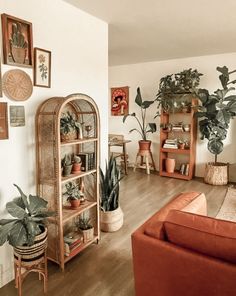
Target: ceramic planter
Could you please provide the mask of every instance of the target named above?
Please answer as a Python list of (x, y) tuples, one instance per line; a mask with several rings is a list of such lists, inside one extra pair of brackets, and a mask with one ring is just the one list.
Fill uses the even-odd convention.
[(174, 173), (175, 165), (175, 159), (170, 158), (166, 158), (165, 160), (165, 164), (166, 172), (169, 173)]
[(71, 205), (72, 210), (73, 209), (77, 209), (80, 205), (80, 199), (70, 199), (69, 201)]
[(150, 140), (144, 141), (146, 140), (140, 140), (139, 143), (139, 151), (150, 151), (151, 143), (151, 141)]
[(72, 167), (72, 173), (79, 173), (81, 170), (81, 164), (83, 163), (74, 163)]
[(91, 228), (86, 230), (84, 230), (80, 229), (81, 232), (83, 236), (83, 242), (86, 243), (90, 241), (94, 238), (94, 227)]
[(72, 168), (72, 164), (70, 165), (65, 165), (63, 168), (62, 174), (63, 176), (67, 176), (71, 174)]

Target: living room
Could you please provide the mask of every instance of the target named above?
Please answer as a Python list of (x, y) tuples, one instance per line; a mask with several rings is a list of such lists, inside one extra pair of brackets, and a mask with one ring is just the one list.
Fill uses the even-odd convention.
[[(25, 125), (20, 127), (8, 126), (8, 138), (1, 141), (1, 161), (0, 218), (8, 218), (5, 204), (18, 195), (13, 183), (19, 185), (24, 192), (35, 194), (37, 188), (36, 179), (37, 174), (35, 128), (36, 113), (41, 103), (52, 97), (66, 97), (72, 94), (84, 93), (96, 102), (100, 116), (100, 164), (103, 169), (108, 156), (108, 134), (121, 134), (131, 142), (127, 144), (129, 165), (128, 174), (120, 181), (120, 202), (124, 215), (124, 223), (121, 229), (113, 233), (101, 233), (101, 242), (91, 245), (67, 263), (63, 273), (57, 264), (49, 263), (48, 292), (56, 295), (135, 295), (132, 252), (131, 247), (131, 234), (151, 216), (163, 207), (180, 192), (203, 192), (207, 198), (208, 215), (212, 217), (216, 216), (225, 198), (228, 187), (236, 183), (236, 168), (235, 137), (236, 121), (232, 119), (225, 139), (223, 152), (219, 154), (218, 161), (229, 164), (228, 184), (219, 186), (204, 183), (203, 179), (206, 162), (214, 162), (214, 155), (207, 150), (207, 140), (201, 140), (197, 131), (196, 146), (195, 177), (189, 181), (159, 176), (157, 172), (146, 173), (146, 169), (140, 169), (133, 172), (133, 167), (138, 149), (139, 135), (128, 131), (136, 126), (130, 117), (123, 124), (123, 116), (111, 116), (111, 95), (110, 88), (129, 86), (129, 113), (140, 111), (134, 100), (139, 86), (144, 100), (154, 100), (158, 94), (160, 78), (191, 68), (196, 69), (202, 74), (199, 86), (213, 92), (221, 87), (217, 67), (227, 66), (231, 72), (236, 69), (234, 22), (235, 3), (231, 1), (226, 6), (218, 1), (211, 5), (186, 1), (176, 6), (157, 1), (151, 1), (149, 6), (158, 10), (160, 19), (171, 18), (173, 22), (176, 11), (182, 12), (169, 27), (159, 23), (159, 30), (163, 32), (161, 36), (156, 36), (155, 46), (162, 48), (158, 57), (151, 53), (150, 58), (142, 59), (138, 57), (139, 51), (149, 47), (140, 40), (130, 38), (136, 46), (131, 53), (128, 49), (108, 55), (109, 48), (108, 35), (112, 28), (111, 21), (103, 21), (96, 13), (96, 4), (91, 4), (89, 12), (84, 1), (75, 1), (47, 0), (33, 1), (28, 0), (0, 2), (1, 14), (6, 14), (32, 23), (33, 47), (42, 48), (51, 52), (51, 87), (33, 87), (33, 92), (30, 98), (24, 101), (14, 102), (7, 97), (4, 92), (0, 102), (7, 103), (9, 108), (13, 105), (23, 106), (25, 110)], [(0, 247), (0, 295), (16, 295), (17, 291), (14, 286), (13, 254), (11, 245), (5, 244)], [(157, 104), (155, 101), (148, 109), (148, 121), (156, 123), (158, 131), (148, 136), (152, 143), (151, 149), (157, 171), (159, 170), (160, 132), (160, 117), (154, 118), (157, 112)], [(42, 285), (34, 274), (29, 274), (25, 280), (22, 289), (24, 295), (43, 295)], [(31, 67), (18, 67), (3, 63), (3, 53), (1, 57), (1, 69), (2, 75), (15, 68), (23, 70), (33, 79), (34, 74)], [(124, 11), (127, 4), (127, 19), (129, 19), (128, 9), (137, 2), (128, 4), (122, 3), (119, 12)], [(143, 21), (137, 28), (144, 34), (141, 28), (150, 17), (142, 15)], [(142, 7), (140, 2), (136, 14), (140, 15)], [(131, 61), (121, 60), (122, 56), (129, 56)], [(178, 28), (181, 34), (177, 36), (173, 27)], [(99, 5), (104, 8), (108, 5), (105, 1)], [(213, 20), (218, 18), (220, 23), (216, 26)], [(161, 13), (167, 13), (166, 17), (161, 17)], [(164, 40), (169, 43), (163, 48)], [(187, 291), (185, 295), (194, 295)], [(225, 18), (220, 18), (220, 11)], [(233, 290), (226, 295), (233, 295)]]

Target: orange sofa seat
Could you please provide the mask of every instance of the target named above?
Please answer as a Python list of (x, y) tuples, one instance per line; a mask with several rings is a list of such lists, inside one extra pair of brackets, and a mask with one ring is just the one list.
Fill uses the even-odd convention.
[(154, 215), (132, 234), (132, 245), (135, 286), (136, 296), (231, 296), (236, 295), (236, 223), (212, 218), (206, 216), (207, 211), (206, 200), (204, 194), (196, 192), (187, 192), (178, 195), (164, 207)]

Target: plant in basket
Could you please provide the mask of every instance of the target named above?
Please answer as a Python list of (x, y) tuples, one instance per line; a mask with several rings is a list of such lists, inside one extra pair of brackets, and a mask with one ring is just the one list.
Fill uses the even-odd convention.
[[(7, 203), (6, 208), (8, 212), (13, 218), (11, 219), (0, 219), (0, 246), (4, 244), (7, 240), (10, 245), (14, 247), (14, 254), (17, 258), (21, 255), (21, 261), (29, 261), (29, 257), (32, 262), (37, 256), (37, 260), (41, 256), (43, 256), (47, 245), (47, 236), (46, 219), (55, 213), (47, 210), (47, 206), (48, 202), (42, 198), (31, 194), (27, 197), (23, 192), (20, 187), (14, 184), (20, 193), (20, 197), (13, 198), (13, 201)], [(37, 247), (34, 246), (37, 244)]]
[(230, 93), (236, 89), (230, 86), (236, 83), (236, 79), (231, 81), (229, 76), (236, 72), (236, 70), (231, 71), (225, 66), (221, 67), (217, 67), (217, 71), (220, 72), (219, 78), (221, 83), (222, 88), (217, 90), (211, 95), (207, 89), (198, 89), (197, 94), (201, 104), (197, 107), (199, 111), (195, 114), (200, 118), (199, 123), (199, 127), (201, 135), (201, 139), (207, 139), (207, 147), (210, 153), (212, 153), (215, 157), (215, 161), (211, 162), (206, 165), (205, 176), (204, 178), (206, 183), (217, 185), (223, 185), (228, 183), (228, 165), (225, 163), (218, 163), (218, 155), (223, 151), (224, 145), (223, 141), (226, 139), (228, 130), (230, 125), (230, 120), (236, 116), (236, 97), (235, 93)]
[(91, 219), (83, 214), (79, 219), (79, 220), (76, 224), (77, 228), (78, 226), (79, 231), (81, 231), (83, 235), (83, 239), (84, 243), (85, 243), (92, 240), (94, 237), (94, 228), (92, 224), (91, 223)]
[(78, 138), (81, 139), (83, 138), (82, 129), (82, 123), (78, 122), (74, 114), (73, 114), (69, 111), (65, 112), (67, 113), (63, 113), (61, 118), (60, 119), (60, 128), (61, 140), (64, 141), (68, 141), (72, 140), (77, 139), (77, 134), (79, 134)]

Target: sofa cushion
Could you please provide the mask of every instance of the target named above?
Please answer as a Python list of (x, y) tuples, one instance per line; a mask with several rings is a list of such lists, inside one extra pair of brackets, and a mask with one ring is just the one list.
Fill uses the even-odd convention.
[(236, 263), (236, 223), (228, 221), (215, 219), (208, 217), (185, 212), (177, 210), (171, 210), (166, 218), (164, 222), (164, 229), (167, 240), (176, 245), (207, 255), (231, 262)]
[(163, 222), (171, 209), (175, 209), (180, 210), (186, 206), (190, 203), (195, 199), (200, 196), (205, 199), (205, 198), (204, 194), (197, 192), (184, 192), (177, 195), (161, 209), (156, 213), (147, 221), (145, 226), (144, 233), (148, 235), (158, 239), (164, 239)]

